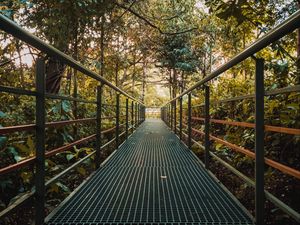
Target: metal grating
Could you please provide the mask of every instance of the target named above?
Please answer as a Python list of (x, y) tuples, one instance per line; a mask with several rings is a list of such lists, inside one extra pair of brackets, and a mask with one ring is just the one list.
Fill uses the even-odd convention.
[(116, 152), (104, 166), (66, 202), (57, 210), (55, 214), (51, 215), (47, 225), (138, 225), (142, 224), (151, 225), (238, 225), (254, 224), (251, 219), (205, 170), (194, 155), (180, 142), (174, 134), (170, 132), (161, 120), (151, 119), (145, 121), (133, 136), (129, 138)]

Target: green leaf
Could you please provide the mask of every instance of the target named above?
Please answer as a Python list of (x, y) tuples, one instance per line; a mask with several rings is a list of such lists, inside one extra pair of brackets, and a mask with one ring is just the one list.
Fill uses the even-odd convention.
[(4, 136), (0, 136), (0, 149), (4, 148), (8, 139), (6, 139), (8, 138)]
[(4, 112), (0, 111), (0, 118), (5, 118), (6, 116), (6, 114)]
[(73, 154), (67, 154), (66, 157), (68, 161), (69, 161), (75, 157), (75, 155)]
[(13, 147), (9, 147), (7, 148), (9, 153), (10, 153), (14, 156), (15, 156), (19, 155), (15, 148)]
[(65, 185), (60, 182), (56, 182), (56, 185), (62, 189), (62, 190), (66, 192), (70, 192), (70, 189)]
[(86, 170), (82, 167), (78, 167), (77, 170), (81, 175), (85, 176), (86, 174)]
[(65, 100), (63, 100), (62, 103), (62, 109), (66, 112), (70, 112), (71, 110), (71, 105), (69, 101)]
[(223, 145), (224, 144), (218, 143), (216, 145), (216, 150), (218, 150), (222, 149)]

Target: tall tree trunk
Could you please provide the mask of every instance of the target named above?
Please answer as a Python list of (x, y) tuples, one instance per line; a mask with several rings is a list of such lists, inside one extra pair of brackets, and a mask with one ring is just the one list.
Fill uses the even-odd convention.
[[(296, 84), (300, 84), (300, 28), (298, 28), (297, 31), (297, 63), (296, 61), (297, 65), (297, 71)], [(300, 0), (298, 0), (298, 9), (300, 9)]]
[(105, 17), (103, 14), (101, 17), (101, 29), (100, 46), (100, 74), (103, 78), (104, 76), (104, 34), (105, 36), (104, 29)]
[(135, 83), (135, 79), (136, 77), (135, 78), (136, 73), (135, 75), (136, 71), (136, 61), (135, 63), (136, 57), (136, 53), (134, 49), (133, 62), (133, 66), (132, 81), (132, 88), (131, 93), (132, 91), (132, 96), (134, 96), (134, 91)]
[(169, 92), (170, 100), (171, 100), (173, 95), (172, 92), (173, 85), (171, 84), (173, 83), (172, 76), (172, 70), (170, 67), (169, 74)]
[[(75, 37), (74, 44), (73, 48), (74, 54), (73, 56), (75, 60), (78, 60), (78, 30), (79, 24), (77, 23), (74, 36)], [(73, 71), (73, 84), (74, 88), (73, 93), (73, 97), (76, 98), (78, 97), (78, 84), (77, 75), (77, 71), (75, 68)], [(74, 102), (73, 113), (74, 119), (78, 119), (78, 108), (77, 101)], [(77, 138), (78, 132), (76, 124), (73, 128), (74, 137)]]
[(142, 102), (144, 102), (145, 94), (146, 80), (146, 62), (144, 57), (143, 64), (143, 73), (142, 88)]
[(16, 40), (16, 47), (19, 59), (20, 67), (20, 86), (23, 87), (24, 87), (25, 83), (24, 72), (23, 67), (22, 63), (23, 64), (22, 60), (21, 49), (20, 41), (18, 40)]
[(118, 75), (119, 67), (119, 63), (118, 56), (116, 60), (115, 71), (115, 84), (118, 88), (119, 83), (118, 85)]
[(181, 77), (181, 81), (180, 88), (181, 88), (180, 92), (182, 93), (183, 92), (185, 88), (184, 89), (185, 84), (184, 86), (185, 82), (185, 78), (184, 74), (185, 76), (184, 71), (182, 71)]
[(173, 94), (172, 98), (175, 98), (177, 94), (177, 72), (175, 68), (173, 70)]
[(52, 93), (56, 94), (58, 93), (60, 89), (60, 85), (63, 74), (66, 68), (66, 67), (64, 64), (57, 60), (52, 58), (49, 58), (46, 63), (46, 92), (48, 93)]

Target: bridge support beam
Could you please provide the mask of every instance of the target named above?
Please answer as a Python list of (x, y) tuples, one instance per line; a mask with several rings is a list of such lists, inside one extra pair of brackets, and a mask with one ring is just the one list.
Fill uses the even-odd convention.
[(134, 126), (136, 130), (137, 127), (137, 115), (138, 105), (139, 104), (135, 103), (135, 125)]
[(192, 133), (191, 120), (192, 109), (191, 102), (191, 93), (189, 93), (188, 96), (188, 148), (191, 149), (192, 145), (191, 139), (192, 137), (191, 138)]
[(126, 140), (128, 137), (128, 133), (129, 125), (128, 121), (129, 115), (129, 100), (130, 99), (126, 98)]
[(209, 112), (210, 106), (210, 90), (209, 86), (205, 85), (204, 87), (205, 93), (205, 168), (208, 169), (209, 169), (210, 145), (210, 116)]
[(132, 100), (131, 105), (131, 122), (132, 134), (134, 130), (134, 103)]
[(177, 131), (177, 118), (176, 114), (177, 112), (176, 108), (177, 106), (176, 101), (178, 100), (175, 100), (173, 104), (174, 110), (173, 109), (174, 115), (174, 132), (176, 135)]
[(182, 108), (182, 98), (183, 97), (179, 98), (179, 136), (181, 141), (182, 139), (182, 118), (183, 120), (182, 115), (183, 117)]
[(257, 225), (264, 225), (264, 208), (265, 204), (264, 187), (264, 59), (255, 59), (256, 61), (255, 87), (255, 216)]
[(35, 187), (36, 191), (35, 196), (35, 225), (43, 225), (45, 216), (45, 119), (46, 114), (45, 111), (45, 61), (42, 59), (38, 59), (36, 63), (36, 90), (37, 94), (36, 97), (36, 164), (35, 183)]
[(116, 150), (119, 146), (119, 124), (120, 108), (120, 95), (121, 94), (117, 93), (116, 98), (116, 132), (115, 136), (116, 140), (115, 138), (116, 142)]
[(98, 168), (100, 167), (101, 153), (101, 140), (102, 122), (102, 89), (103, 85), (102, 84), (98, 86), (97, 87), (97, 103), (96, 122), (96, 155), (95, 160), (96, 168)]

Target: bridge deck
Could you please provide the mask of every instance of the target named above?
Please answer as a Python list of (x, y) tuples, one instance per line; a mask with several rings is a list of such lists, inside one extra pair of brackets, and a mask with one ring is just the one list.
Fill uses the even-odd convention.
[(229, 194), (207, 173), (193, 153), (186, 148), (161, 120), (150, 119), (144, 122), (138, 129), (95, 174), (95, 175), (84, 184), (47, 219), (47, 225), (79, 225), (144, 224), (188, 225), (186, 224), (217, 225), (242, 225), (254, 223)]

